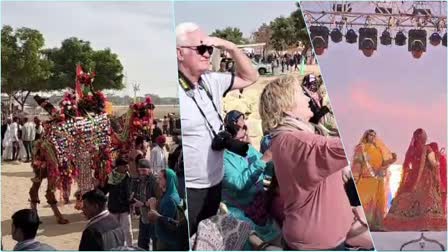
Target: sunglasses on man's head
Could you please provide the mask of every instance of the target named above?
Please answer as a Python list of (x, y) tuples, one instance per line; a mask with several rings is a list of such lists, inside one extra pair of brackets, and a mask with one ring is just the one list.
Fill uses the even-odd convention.
[(211, 46), (201, 45), (199, 46), (183, 46), (180, 48), (188, 48), (194, 50), (196, 50), (198, 53), (199, 54), (203, 56), (207, 51), (209, 55), (212, 55), (214, 48)]

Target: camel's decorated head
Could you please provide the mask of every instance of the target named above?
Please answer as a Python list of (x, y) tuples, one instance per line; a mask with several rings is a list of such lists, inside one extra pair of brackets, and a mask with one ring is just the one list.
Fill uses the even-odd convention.
[(147, 96), (144, 102), (135, 103), (129, 106), (132, 112), (131, 117), (131, 126), (130, 124), (131, 130), (132, 138), (136, 138), (139, 135), (145, 136), (149, 136), (149, 135), (154, 117), (154, 111), (155, 107), (152, 101), (151, 97)]

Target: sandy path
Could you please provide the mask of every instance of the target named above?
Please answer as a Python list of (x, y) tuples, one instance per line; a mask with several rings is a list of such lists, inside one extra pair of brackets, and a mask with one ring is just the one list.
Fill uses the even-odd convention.
[[(29, 163), (22, 163), (17, 162), (13, 163), (2, 163), (1, 185), (2, 195), (1, 209), (2, 221), (1, 226), (3, 246), (5, 250), (12, 250), (16, 242), (12, 240), (11, 233), (11, 216), (16, 211), (25, 208), (29, 208), (29, 190), (32, 184), (30, 180), (33, 176), (32, 170)], [(87, 222), (81, 212), (74, 209), (74, 203), (66, 205), (59, 203), (59, 207), (64, 216), (71, 222), (66, 225), (58, 225), (49, 206), (46, 202), (45, 193), (47, 184), (45, 179), (40, 189), (39, 194), (41, 202), (38, 209), (42, 223), (38, 231), (38, 238), (39, 240), (52, 246), (59, 250), (77, 250), (82, 232)], [(138, 237), (138, 219), (133, 219), (134, 242)], [(77, 191), (74, 185), (72, 192)], [(57, 199), (59, 199), (59, 194), (56, 195)], [(74, 202), (74, 196), (71, 200)]]

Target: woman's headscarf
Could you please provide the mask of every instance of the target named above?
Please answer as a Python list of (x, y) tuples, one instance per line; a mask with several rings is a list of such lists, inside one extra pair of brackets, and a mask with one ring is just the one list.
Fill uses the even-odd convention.
[[(358, 162), (362, 163), (365, 162), (364, 152), (364, 148), (363, 145), (367, 143), (367, 138), (369, 134), (373, 132), (376, 134), (376, 132), (372, 129), (370, 129), (365, 131), (359, 142), (359, 143), (355, 148), (354, 154), (352, 160), (352, 174), (353, 173), (355, 177), (357, 177), (361, 175), (361, 170), (355, 166), (353, 164), (357, 163)], [(377, 137), (376, 135), (373, 143), (380, 151), (381, 152), (383, 161), (387, 161), (392, 159), (393, 158), (392, 153), (389, 149), (384, 143), (378, 136)]]
[(181, 204), (181, 200), (178, 191), (178, 182), (176, 174), (172, 169), (168, 168), (164, 170), (166, 177), (166, 190), (162, 197), (161, 204), (162, 205), (164, 201), (169, 199), (173, 200), (176, 204), (176, 205), (180, 205)]
[[(420, 129), (415, 130), (409, 146), (406, 152), (405, 161), (404, 159), (402, 170), (402, 174), (399, 188), (397, 194), (403, 190), (406, 190), (408, 185), (410, 185), (411, 181), (407, 181), (409, 177), (408, 176), (411, 171), (412, 164), (416, 162), (418, 157), (419, 158), (420, 158), (424, 149), (419, 146), (418, 145), (419, 139), (420, 141), (422, 137), (425, 132), (423, 129), (419, 128)], [(416, 170), (420, 167), (416, 167), (418, 168), (414, 170)]]
[[(389, 149), (380, 138), (376, 135), (373, 144), (381, 151), (383, 158), (383, 160), (386, 161), (392, 159), (392, 153)], [(367, 139), (368, 135), (369, 134), (373, 132), (376, 134), (376, 133), (374, 130), (370, 129), (368, 130), (366, 130), (363, 135), (359, 142), (359, 145), (357, 146), (360, 146), (367, 143)]]
[(403, 171), (408, 170), (409, 167), (412, 162), (415, 158), (416, 157), (420, 157), (421, 153), (423, 150), (422, 146), (418, 146), (419, 139), (420, 141), (422, 137), (425, 132), (423, 129), (419, 128), (420, 129), (415, 130), (409, 146), (406, 153), (405, 160), (403, 166)]
[(440, 170), (440, 176), (441, 184), (443, 192), (446, 192), (447, 183), (446, 178), (447, 180), (446, 173), (446, 156), (444, 152), (444, 149), (439, 149), (438, 144), (435, 142), (433, 142), (429, 144), (431, 148), (434, 152), (437, 160), (439, 162)]
[(244, 114), (241, 112), (237, 110), (233, 110), (229, 112), (228, 112), (225, 117), (224, 119), (224, 123), (226, 131), (228, 132), (234, 137), (236, 136), (240, 128), (237, 124), (237, 122), (242, 115), (244, 119)]

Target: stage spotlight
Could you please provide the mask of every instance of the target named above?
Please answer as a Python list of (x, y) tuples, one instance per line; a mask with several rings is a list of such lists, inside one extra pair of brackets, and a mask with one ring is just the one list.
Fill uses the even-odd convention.
[(356, 33), (353, 29), (349, 29), (351, 30), (348, 30), (345, 37), (346, 37), (346, 42), (352, 44), (357, 42), (358, 35)]
[(446, 47), (447, 45), (447, 33), (445, 33), (442, 39), (442, 45)]
[(377, 30), (374, 28), (360, 28), (359, 31), (359, 49), (362, 50), (363, 54), (368, 57), (371, 57), (376, 49), (377, 49)]
[(338, 28), (336, 28), (332, 30), (330, 34), (331, 39), (334, 43), (338, 43), (342, 41), (343, 34), (342, 33)]
[(413, 29), (408, 32), (409, 36), (408, 47), (408, 51), (412, 52), (412, 55), (416, 58), (420, 58), (425, 51), (426, 53), (426, 46), (427, 34), (426, 30), (418, 29)]
[(392, 43), (392, 39), (391, 35), (389, 31), (385, 30), (386, 31), (383, 31), (381, 36), (380, 37), (380, 43), (383, 45), (391, 45)]
[(442, 39), (442, 38), (438, 32), (434, 32), (429, 38), (430, 44), (434, 46), (438, 46), (441, 43)]
[(324, 52), (327, 47), (328, 49), (328, 42), (329, 30), (327, 27), (323, 26), (311, 26), (310, 29), (310, 33), (312, 44), (317, 55), (322, 55)]
[(396, 34), (395, 39), (395, 45), (400, 46), (404, 46), (406, 43), (407, 38), (406, 38), (405, 34), (401, 31), (400, 31)]

